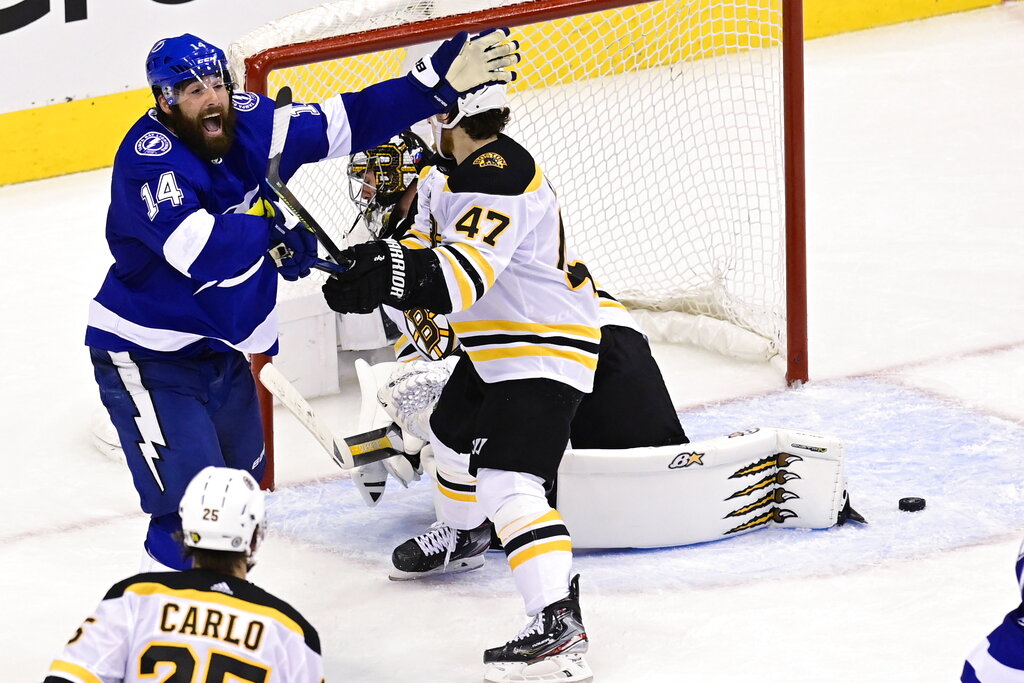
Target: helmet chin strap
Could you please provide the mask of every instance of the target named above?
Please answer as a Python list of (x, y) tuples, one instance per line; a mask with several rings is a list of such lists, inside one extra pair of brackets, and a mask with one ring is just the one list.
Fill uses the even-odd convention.
[(452, 128), (458, 123), (458, 119), (461, 119), (462, 113), (460, 112), (455, 122), (450, 125), (446, 125), (441, 123), (435, 115), (429, 119), (431, 128), (434, 147), (437, 154), (442, 157), (449, 160), (453, 158), (443, 153), (441, 143), (443, 130)]

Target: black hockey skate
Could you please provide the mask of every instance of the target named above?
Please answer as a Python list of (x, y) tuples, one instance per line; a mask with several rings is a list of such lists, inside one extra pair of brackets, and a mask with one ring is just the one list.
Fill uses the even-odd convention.
[(481, 567), (484, 562), (484, 554), (490, 543), (490, 524), (486, 522), (478, 528), (466, 531), (455, 529), (441, 522), (435, 522), (426, 532), (404, 542), (394, 549), (392, 556), (392, 568), (388, 577), (393, 580), (409, 580), (431, 575), (465, 572)]
[(484, 663), (490, 666), (484, 681), (499, 683), (518, 681), (591, 681), (593, 676), (583, 657), (590, 644), (583, 625), (579, 603), (579, 574), (570, 581), (569, 596), (546, 607), (512, 640), (502, 646), (485, 650), (483, 658)]

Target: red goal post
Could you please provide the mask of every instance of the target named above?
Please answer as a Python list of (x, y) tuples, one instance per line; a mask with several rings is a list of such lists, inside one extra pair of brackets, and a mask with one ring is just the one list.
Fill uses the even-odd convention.
[[(257, 29), (231, 46), (231, 62), (244, 72), (245, 90), (272, 95), (281, 85), (291, 85), (296, 102), (320, 100), (402, 74), (426, 44), (458, 33), (508, 25), (522, 45), (524, 60), (511, 93), (513, 119), (508, 132), (530, 149), (557, 189), (569, 234), (601, 285), (623, 300), (653, 339), (690, 342), (742, 358), (765, 360), (782, 366), (789, 385), (808, 380), (805, 282), (802, 11), (801, 0), (538, 0), (509, 5), (493, 0), (344, 0), (290, 15)], [(304, 167), (289, 185), (323, 225), (338, 232), (340, 242), (355, 213), (348, 200), (343, 163), (327, 162)], [(282, 287), (284, 298), (318, 284)], [(271, 442), (268, 438), (269, 482), (273, 481)]]

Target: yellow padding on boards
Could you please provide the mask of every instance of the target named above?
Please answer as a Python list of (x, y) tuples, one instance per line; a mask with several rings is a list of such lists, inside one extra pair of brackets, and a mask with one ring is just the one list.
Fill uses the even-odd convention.
[[(676, 22), (652, 24), (652, 9), (657, 3), (558, 21), (574, 31), (560, 33), (528, 27), (517, 29), (525, 59), (515, 88), (544, 86), (558, 76), (586, 77), (588, 62), (616, 40), (630, 40), (639, 32), (655, 35), (659, 45), (687, 44), (693, 58), (775, 44), (779, 30), (755, 25), (766, 13), (777, 9), (781, 0), (756, 0), (746, 5), (717, 6), (712, 0), (696, 0), (689, 15)], [(0, 185), (110, 166), (117, 147), (130, 126), (152, 102), (150, 90), (142, 89), (14, 112), (0, 115)], [(804, 38), (814, 38), (1000, 4), (1000, 0), (804, 0)], [(311, 67), (283, 70), (270, 75), (271, 92), (285, 80), (297, 86), (296, 101), (318, 100), (340, 91), (354, 90), (399, 72), (405, 50), (389, 52), (360, 65), (353, 71), (331, 69), (342, 76), (329, 85), (332, 91), (314, 95), (301, 85), (315, 82)], [(654, 50), (643, 53), (643, 64), (625, 63), (612, 66), (613, 73), (638, 66), (651, 67), (662, 63), (668, 50)], [(588, 22), (602, 27), (604, 40), (578, 43), (571, 42)], [(566, 58), (550, 63), (538, 58), (538, 54), (550, 54), (562, 49)], [(740, 29), (739, 37), (724, 40), (716, 31)], [(701, 38), (689, 43), (697, 32)], [(757, 27), (748, 33), (741, 29)]]
[(118, 146), (130, 127), (154, 103), (149, 89), (139, 90), (36, 108), (0, 115), (0, 160), (0, 184), (20, 182), (110, 166)]
[(847, 2), (836, 2), (832, 0), (804, 0), (804, 32), (805, 40), (882, 26), (1001, 4), (1001, 0), (859, 0)]

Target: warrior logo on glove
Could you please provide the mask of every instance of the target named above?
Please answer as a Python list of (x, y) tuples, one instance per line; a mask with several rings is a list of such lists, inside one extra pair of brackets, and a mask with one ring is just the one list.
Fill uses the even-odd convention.
[(406, 291), (406, 274), (405, 259), (403, 253), (403, 246), (392, 240), (384, 240), (391, 255), (392, 262), (391, 283), (390, 295), (396, 299), (401, 299)]

